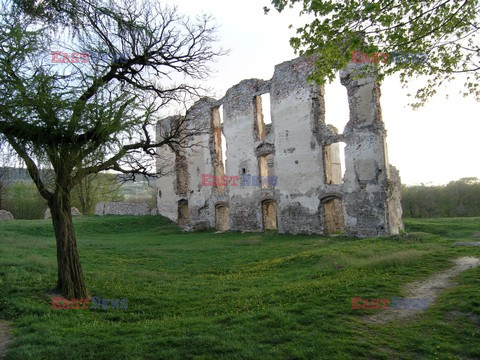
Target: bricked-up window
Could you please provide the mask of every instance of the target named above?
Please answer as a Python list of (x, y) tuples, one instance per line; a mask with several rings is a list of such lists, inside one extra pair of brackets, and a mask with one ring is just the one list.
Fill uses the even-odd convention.
[[(223, 135), (222, 128), (223, 110), (223, 106), (212, 109), (212, 117), (214, 148), (214, 156), (213, 160), (214, 174), (218, 179), (222, 179), (225, 174), (225, 160), (224, 160), (226, 149), (225, 137)], [(217, 184), (216, 187), (219, 193), (224, 193), (224, 186)]]
[(259, 181), (259, 186), (264, 189), (271, 188), (276, 185), (276, 181), (274, 179), (274, 162), (273, 153), (268, 155), (258, 157), (259, 169), (259, 176), (262, 178)]
[(345, 158), (344, 154), (345, 144), (346, 143), (340, 142), (324, 146), (324, 157), (325, 179), (325, 183), (329, 185), (334, 184), (342, 184), (345, 170)]
[(228, 231), (229, 229), (228, 211), (228, 207), (224, 205), (217, 205), (215, 209), (216, 211), (216, 229), (219, 231)]
[(262, 210), (263, 224), (264, 230), (277, 230), (277, 208), (276, 204), (274, 200), (266, 200), (262, 202)]
[(176, 182), (177, 194), (187, 194), (188, 192), (189, 185), (188, 162), (185, 156), (181, 150), (176, 153), (175, 164)]
[(344, 233), (345, 228), (344, 221), (343, 204), (341, 199), (336, 197), (332, 197), (322, 201), (323, 206), (324, 218), (324, 232), (329, 235), (336, 234), (340, 234)]
[[(267, 158), (266, 156), (263, 156), (259, 157), (259, 174), (262, 178), (268, 178), (268, 169)], [(260, 186), (263, 188), (267, 188), (268, 187), (268, 183), (263, 182), (260, 182)]]
[(189, 211), (188, 200), (183, 199), (178, 202), (178, 223), (180, 226), (189, 224)]

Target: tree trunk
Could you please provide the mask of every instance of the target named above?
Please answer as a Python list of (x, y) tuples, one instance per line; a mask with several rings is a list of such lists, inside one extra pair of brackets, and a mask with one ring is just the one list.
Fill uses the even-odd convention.
[(70, 193), (56, 190), (52, 195), (49, 205), (51, 212), (53, 225), (55, 233), (57, 248), (58, 278), (56, 290), (68, 299), (76, 298), (81, 299), (87, 298), (87, 293), (85, 285), (76, 242), (76, 238), (73, 223), (71, 212)]

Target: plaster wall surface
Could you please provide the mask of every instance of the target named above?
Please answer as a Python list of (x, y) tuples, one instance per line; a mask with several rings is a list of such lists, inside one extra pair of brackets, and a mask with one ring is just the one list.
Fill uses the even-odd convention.
[[(176, 187), (177, 178), (175, 172), (175, 160), (176, 156), (174, 150), (167, 146), (157, 148), (156, 166), (157, 172), (161, 176), (156, 180), (157, 194), (157, 205), (158, 213), (174, 221), (178, 221), (178, 195)], [(156, 128), (156, 136), (157, 140), (163, 139), (165, 136), (165, 132), (169, 130), (174, 119), (170, 117), (158, 122)]]

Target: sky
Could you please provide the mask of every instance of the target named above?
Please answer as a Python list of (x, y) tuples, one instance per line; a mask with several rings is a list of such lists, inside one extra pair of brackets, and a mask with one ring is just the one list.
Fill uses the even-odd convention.
[[(399, 169), (402, 182), (408, 185), (421, 184), (443, 184), (465, 177), (480, 177), (480, 162), (477, 158), (480, 154), (480, 104), (472, 98), (465, 98), (458, 94), (462, 87), (462, 81), (456, 80), (443, 89), (422, 108), (414, 111), (408, 104), (412, 101), (406, 94), (422, 84), (421, 79), (412, 77), (407, 89), (402, 88), (398, 76), (392, 76), (383, 81), (381, 103), (384, 123), (387, 130), (388, 153), (390, 163)], [(289, 38), (294, 34), (294, 30), (288, 28), (290, 24), (298, 25), (307, 20), (298, 16), (298, 11), (289, 10), (280, 14), (272, 10), (269, 15), (264, 15), (263, 6), (269, 5), (269, 1), (257, 0), (232, 1), (228, 0), (171, 0), (170, 3), (178, 5), (179, 12), (193, 17), (202, 13), (212, 14), (218, 27), (219, 46), (229, 50), (229, 54), (220, 58), (211, 66), (215, 71), (206, 85), (212, 89), (211, 97), (222, 98), (227, 89), (244, 79), (257, 78), (268, 80), (272, 77), (275, 65), (297, 57), (289, 44)], [(326, 122), (335, 125), (341, 132), (348, 119), (348, 106), (346, 90), (340, 83), (338, 77), (333, 83), (326, 85)]]

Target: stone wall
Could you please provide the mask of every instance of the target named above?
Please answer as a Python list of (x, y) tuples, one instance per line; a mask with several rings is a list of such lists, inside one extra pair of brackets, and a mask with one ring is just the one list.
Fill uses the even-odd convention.
[(152, 215), (157, 215), (157, 209), (152, 209), (149, 205), (145, 204), (133, 203), (107, 202), (103, 202), (101, 203), (97, 203), (95, 209), (95, 215), (103, 216), (104, 215), (127, 215), (131, 216)]
[(5, 210), (0, 210), (0, 221), (7, 221), (14, 220), (14, 219), (13, 215), (9, 212)]
[[(72, 216), (82, 216), (83, 214), (75, 207), (71, 207), (71, 212)], [(50, 219), (51, 217), (51, 212), (50, 208), (47, 208), (45, 211), (44, 215), (44, 219)]]
[[(306, 81), (314, 66), (312, 58), (298, 58), (276, 66), (272, 79), (267, 81), (256, 79), (244, 80), (228, 90), (222, 99), (203, 98), (188, 111), (187, 118), (206, 130), (188, 141), (201, 146), (162, 147), (158, 150), (157, 169), (164, 175), (158, 181), (158, 212), (179, 223), (186, 230), (213, 228), (223, 230), (261, 231), (275, 229), (282, 233), (344, 234), (360, 236), (372, 236), (397, 233), (402, 230), (399, 173), (387, 163), (386, 136), (380, 105), (380, 89), (374, 76), (357, 79), (352, 75), (364, 64), (351, 64), (341, 74), (341, 80), (348, 93), (350, 120), (342, 132), (325, 122), (324, 88)], [(231, 178), (247, 179), (247, 175), (269, 177), (276, 176), (277, 184), (233, 185)], [(227, 177), (229, 184), (217, 184), (202, 187), (202, 175)], [(162, 140), (175, 118), (166, 118), (157, 124), (157, 139)], [(271, 124), (265, 124), (262, 94), (270, 94)], [(346, 170), (342, 178), (339, 142), (345, 143)], [(226, 160), (222, 154), (222, 133), (226, 141)]]

